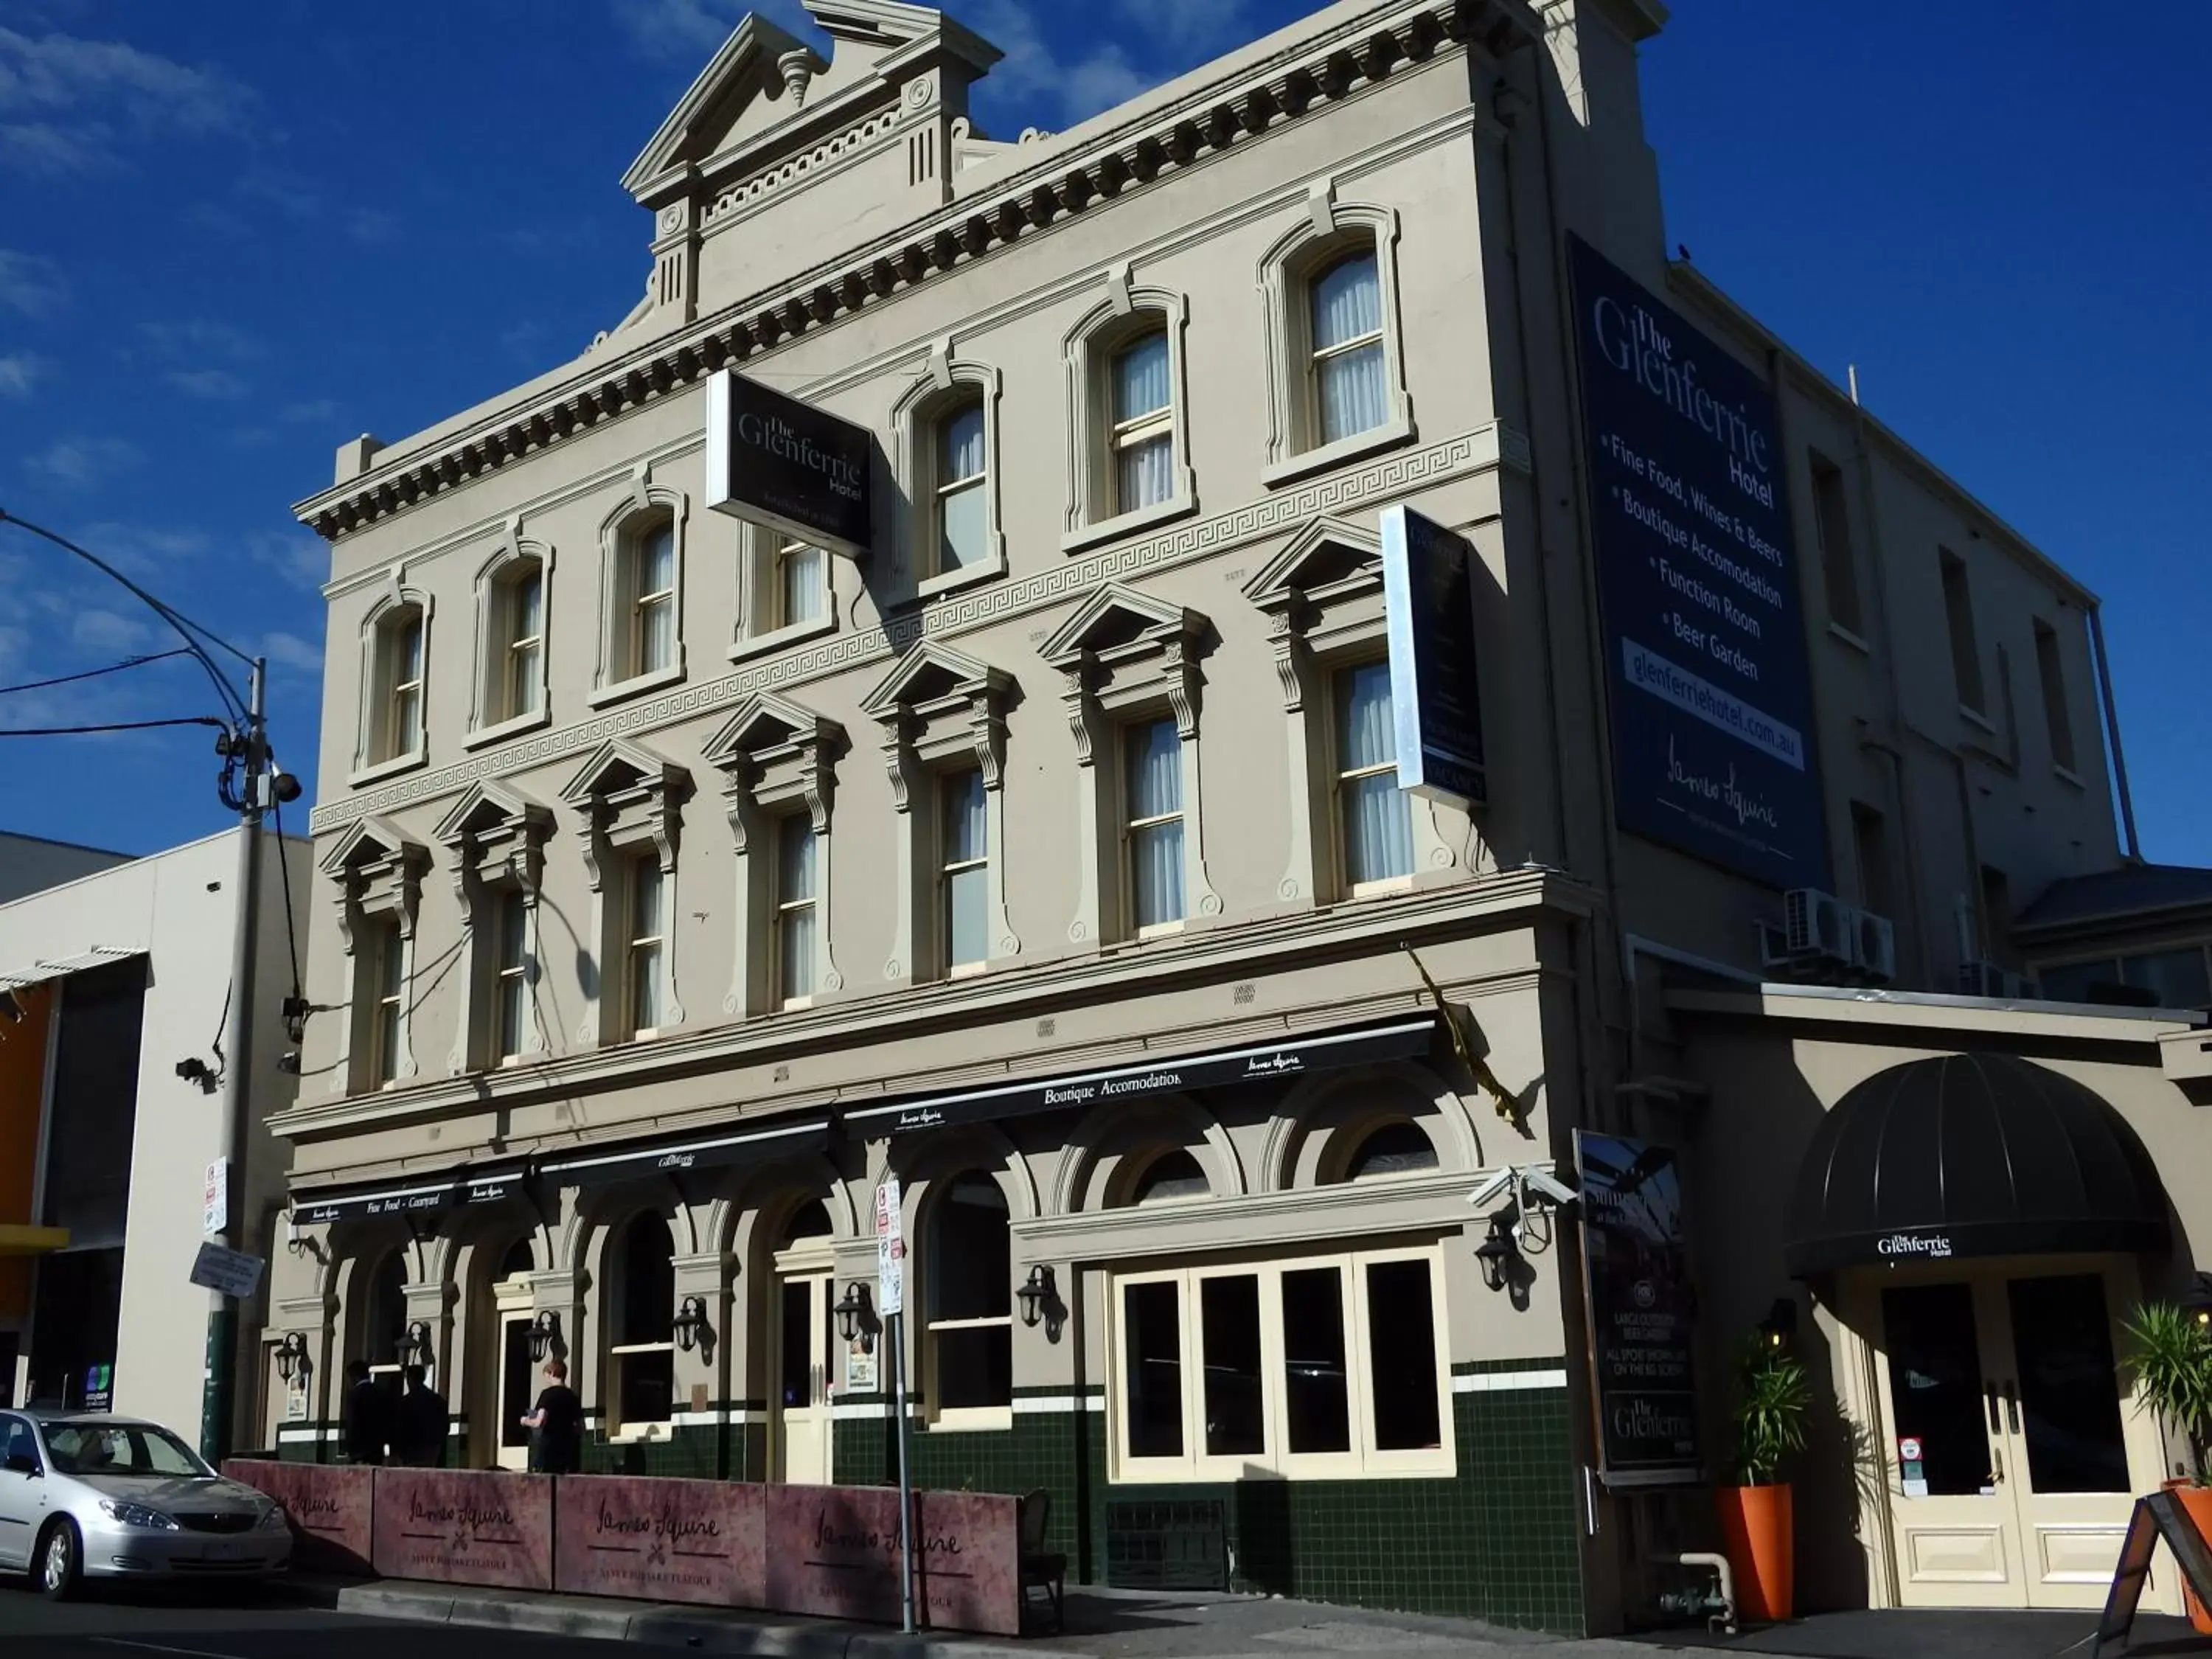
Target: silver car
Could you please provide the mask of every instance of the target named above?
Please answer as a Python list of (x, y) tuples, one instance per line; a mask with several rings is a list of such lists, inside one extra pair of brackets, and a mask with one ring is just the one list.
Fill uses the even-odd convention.
[(105, 1414), (33, 1410), (0, 1413), (0, 1571), (22, 1571), (49, 1598), (67, 1598), (86, 1577), (246, 1577), (278, 1572), (288, 1567), (294, 1541), (283, 1509), (260, 1492), (219, 1475), (175, 1434), (153, 1422)]

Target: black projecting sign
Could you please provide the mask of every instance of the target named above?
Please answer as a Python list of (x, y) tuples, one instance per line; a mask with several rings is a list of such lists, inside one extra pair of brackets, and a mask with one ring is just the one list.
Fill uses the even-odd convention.
[(1412, 509), (1398, 505), (1382, 514), (1382, 549), (1397, 776), (1401, 788), (1461, 805), (1485, 801), (1486, 788), (1477, 678), (1471, 578), (1474, 549), (1465, 539)]
[(781, 534), (857, 560), (866, 557), (871, 543), (870, 474), (873, 445), (868, 430), (727, 369), (708, 380), (706, 453), (708, 506), (771, 528)]
[(1680, 1176), (1674, 1150), (1647, 1142), (1577, 1130), (1575, 1135), (1585, 1291), (1601, 1474), (1613, 1486), (1698, 1479), (1701, 1462), (1692, 1366), (1692, 1297), (1686, 1256)]
[(1574, 307), (1611, 716), (1618, 816), (1622, 827), (1777, 887), (1829, 886), (1822, 795), (1811, 746), (1814, 711), (1775, 398), (1759, 377), (1581, 240), (1571, 238)]

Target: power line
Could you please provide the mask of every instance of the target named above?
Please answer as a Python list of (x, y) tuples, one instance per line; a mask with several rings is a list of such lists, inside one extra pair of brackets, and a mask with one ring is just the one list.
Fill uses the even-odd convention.
[(0, 738), (46, 737), (96, 733), (190, 726), (210, 726), (221, 730), (228, 730), (228, 722), (211, 717), (185, 717), (145, 720), (53, 727), (0, 729)]
[(182, 647), (163, 652), (131, 657), (112, 665), (40, 680), (0, 687), (0, 695), (43, 689), (88, 679), (173, 658), (192, 654)]

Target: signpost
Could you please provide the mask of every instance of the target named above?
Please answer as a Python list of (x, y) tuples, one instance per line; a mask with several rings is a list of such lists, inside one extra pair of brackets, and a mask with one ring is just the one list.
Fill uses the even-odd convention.
[(1578, 1130), (1575, 1133), (1585, 1289), (1600, 1471), (1610, 1486), (1670, 1484), (1695, 1480), (1702, 1475), (1692, 1360), (1693, 1298), (1686, 1258), (1680, 1174), (1674, 1149), (1634, 1139)]
[(715, 509), (766, 526), (785, 536), (858, 561), (866, 557), (872, 539), (870, 482), (874, 444), (868, 430), (726, 368), (708, 380), (706, 448), (707, 504)]
[(1382, 552), (1397, 775), (1400, 788), (1463, 808), (1487, 799), (1478, 689), (1471, 580), (1474, 549), (1465, 539), (1408, 507), (1395, 505), (1382, 514)]
[(250, 1299), (257, 1291), (266, 1262), (261, 1257), (230, 1249), (211, 1241), (204, 1241), (190, 1273), (190, 1282), (240, 1301)]
[(876, 1192), (875, 1228), (878, 1243), (878, 1307), (884, 1320), (893, 1379), (898, 1485), (898, 1537), (901, 1563), (902, 1630), (908, 1635), (915, 1632), (911, 1523), (912, 1499), (908, 1462), (908, 1428), (903, 1342), (903, 1242), (901, 1186), (896, 1175), (887, 1173)]
[(1603, 629), (1617, 815), (1621, 827), (1778, 888), (1829, 886), (1822, 793), (1811, 747), (1813, 708), (1807, 646), (1784, 483), (1785, 462), (1776, 401), (1765, 381), (1583, 242), (1569, 239), (1595, 556)]

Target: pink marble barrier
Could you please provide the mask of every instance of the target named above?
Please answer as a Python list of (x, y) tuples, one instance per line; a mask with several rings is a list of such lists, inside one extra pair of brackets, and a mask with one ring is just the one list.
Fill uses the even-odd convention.
[(534, 1590), (553, 1588), (553, 1477), (504, 1473), (381, 1468), (376, 1471), (373, 1564), (380, 1576)]
[[(781, 1486), (767, 1489), (767, 1606), (777, 1611), (890, 1623), (900, 1618), (896, 1492), (890, 1488)], [(998, 1495), (933, 1492), (916, 1494), (914, 1540), (917, 1619), (926, 1627), (1016, 1635), (1020, 1628), (1017, 1499)]]
[(373, 1570), (374, 1468), (258, 1460), (226, 1460), (221, 1471), (227, 1478), (253, 1487), (278, 1502), (286, 1511), (294, 1538), (294, 1565), (304, 1571), (368, 1575)]
[(765, 1541), (768, 1488), (757, 1485), (663, 1478), (561, 1476), (556, 1483), (554, 1588), (562, 1591), (752, 1608), (767, 1606)]

